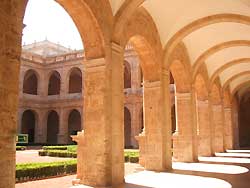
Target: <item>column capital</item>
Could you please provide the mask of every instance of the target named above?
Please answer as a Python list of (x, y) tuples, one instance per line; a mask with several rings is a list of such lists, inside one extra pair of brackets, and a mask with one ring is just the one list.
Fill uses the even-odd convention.
[(180, 99), (180, 98), (183, 99), (190, 99), (192, 97), (192, 93), (188, 92), (190, 93), (180, 93), (176, 92), (175, 96)]
[(111, 42), (111, 48), (113, 53), (119, 54), (123, 54), (124, 52), (124, 48), (118, 44), (114, 42)]
[(170, 71), (163, 68), (162, 69), (162, 75), (168, 77), (170, 76)]
[(209, 100), (205, 99), (207, 100), (197, 100), (197, 103), (200, 105), (208, 105), (209, 104)]
[(106, 66), (106, 63), (105, 58), (99, 58), (97, 59), (92, 59), (85, 62), (84, 63), (84, 71), (87, 72), (99, 72), (105, 70)]
[(226, 107), (225, 106), (224, 111), (232, 111), (231, 107)]
[(144, 81), (143, 84), (144, 88), (151, 89), (155, 88), (159, 88), (161, 84), (161, 82), (159, 81), (152, 81), (154, 82), (148, 81)]

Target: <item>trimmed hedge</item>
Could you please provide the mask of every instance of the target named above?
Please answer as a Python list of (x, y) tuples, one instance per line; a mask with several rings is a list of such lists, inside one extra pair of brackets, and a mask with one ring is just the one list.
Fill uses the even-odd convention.
[[(76, 152), (72, 152), (68, 151), (69, 149), (67, 150), (43, 150), (39, 151), (39, 156), (43, 156), (58, 157), (75, 158), (77, 157), (77, 153)], [(124, 153), (124, 160), (125, 162), (138, 163), (139, 161), (139, 152), (134, 150), (125, 150)], [(74, 148), (71, 150), (74, 151)]]
[(26, 150), (26, 147), (24, 146), (16, 146), (16, 151), (21, 151)]
[(76, 158), (77, 156), (78, 155), (74, 152), (72, 152), (61, 150), (42, 150), (38, 152), (39, 156), (45, 156), (56, 157), (71, 158)]
[(77, 164), (76, 160), (70, 160), (68, 161), (59, 162), (45, 163), (37, 163), (17, 164), (16, 167), (16, 182), (21, 182), (49, 177), (61, 175), (70, 174), (76, 173), (77, 168)]
[(67, 150), (67, 146), (43, 146), (42, 149), (45, 150)]

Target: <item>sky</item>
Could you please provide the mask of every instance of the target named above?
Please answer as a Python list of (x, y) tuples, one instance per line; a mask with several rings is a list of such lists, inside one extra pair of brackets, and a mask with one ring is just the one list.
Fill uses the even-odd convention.
[(42, 41), (46, 39), (52, 42), (61, 44), (66, 47), (70, 47), (72, 49), (83, 49), (82, 41), (79, 33), (73, 21), (66, 11), (57, 3), (53, 0), (29, 0), (26, 10), (24, 19), (24, 23), (26, 26), (23, 31), (23, 44), (30, 44), (36, 41)]

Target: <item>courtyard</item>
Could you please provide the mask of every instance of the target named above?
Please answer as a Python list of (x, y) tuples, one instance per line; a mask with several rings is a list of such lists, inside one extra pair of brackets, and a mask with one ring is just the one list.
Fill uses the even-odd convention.
[[(138, 164), (130, 163), (125, 163), (125, 185), (119, 186), (116, 188), (145, 188), (149, 187), (156, 188), (163, 188), (167, 187), (172, 188), (214, 188), (248, 188), (250, 176), (250, 150), (231, 150), (225, 153), (218, 153), (213, 157), (199, 157), (199, 163), (193, 163), (173, 162), (173, 170), (170, 172), (158, 172), (148, 171)], [(72, 181), (77, 175), (67, 175), (69, 176), (64, 176), (21, 183), (16, 184), (16, 188), (67, 188), (72, 187)], [(38, 156), (38, 150), (28, 150), (17, 152), (17, 163), (38, 162), (48, 162), (66, 160), (70, 160), (70, 158), (42, 157)], [(73, 186), (76, 188), (81, 188), (85, 186)]]
[[(161, 187), (184, 188), (248, 188), (250, 180), (249, 172), (250, 168), (250, 56), (250, 0), (22, 0), (0, 0), (0, 168), (0, 188), (37, 188), (41, 187), (56, 188), (71, 187), (74, 178), (75, 188), (88, 187), (117, 187), (156, 188)], [(27, 144), (31, 146), (44, 146), (42, 152), (34, 148), (16, 152), (17, 148), (16, 144)]]

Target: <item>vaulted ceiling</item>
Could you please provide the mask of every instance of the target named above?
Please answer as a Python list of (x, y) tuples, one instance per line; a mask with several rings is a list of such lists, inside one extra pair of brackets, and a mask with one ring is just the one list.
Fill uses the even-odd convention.
[(153, 18), (159, 33), (162, 45), (164, 47), (170, 43), (172, 39), (176, 37), (179, 42), (183, 42), (187, 48), (190, 57), (192, 68), (195, 74), (204, 63), (207, 68), (209, 78), (213, 81), (218, 77), (220, 80), (223, 88), (229, 86), (231, 92), (240, 91), (238, 92), (248, 91), (246, 88), (248, 84), (250, 88), (250, 0), (110, 0), (114, 16), (125, 1), (136, 1), (140, 2), (140, 6), (145, 8)]

